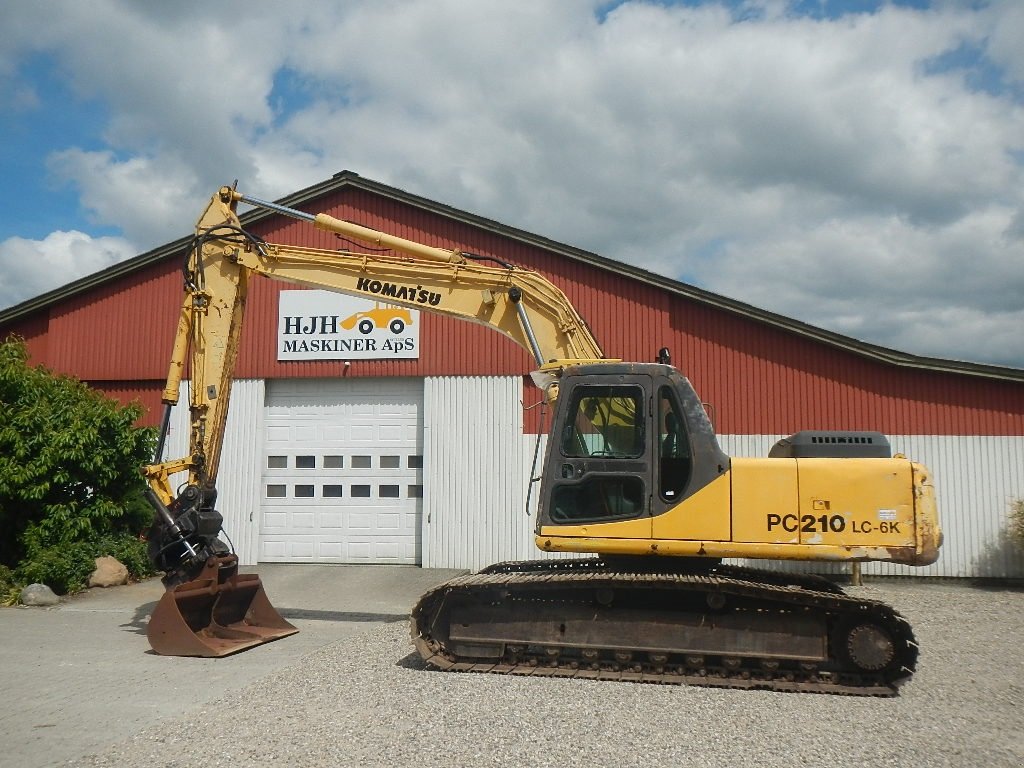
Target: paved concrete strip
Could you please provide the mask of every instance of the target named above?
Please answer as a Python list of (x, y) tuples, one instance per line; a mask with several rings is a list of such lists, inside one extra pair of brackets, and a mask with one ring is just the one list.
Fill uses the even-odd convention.
[(315, 650), (390, 622), (404, 622), (420, 593), (460, 572), (409, 567), (304, 565), (265, 565), (242, 570), (260, 574), (271, 601), (281, 614), (301, 630), (297, 635), (222, 659), (160, 657), (151, 651), (145, 635), (147, 619), (164, 589), (158, 580), (103, 590), (95, 589), (69, 598), (53, 608), (0, 608), (0, 663), (4, 671), (4, 695), (0, 708), (0, 765), (40, 768), (95, 752), (147, 727), (190, 711), (296, 663)]

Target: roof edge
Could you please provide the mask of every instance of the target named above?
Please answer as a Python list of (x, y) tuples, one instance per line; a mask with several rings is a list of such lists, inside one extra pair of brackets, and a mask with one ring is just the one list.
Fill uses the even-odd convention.
[[(297, 207), (346, 187), (354, 187), (444, 217), (582, 262), (638, 280), (705, 305), (743, 316), (799, 336), (895, 367), (973, 376), (987, 379), (1024, 382), (1024, 369), (988, 364), (915, 355), (874, 344), (815, 326), (636, 267), (447, 205), (361, 176), (349, 170), (343, 170), (330, 178), (285, 196), (274, 202), (289, 207)], [(192, 238), (187, 236), (0, 311), (0, 324), (6, 324), (90, 289), (159, 261), (185, 249)], [(254, 208), (241, 214), (239, 218), (244, 225), (275, 215), (272, 211)]]
[(917, 355), (888, 348), (815, 326), (636, 267), (508, 225), (363, 177), (353, 171), (343, 170), (330, 179), (299, 191), (279, 201), (283, 205), (297, 205), (346, 185), (356, 187), (446, 217), (607, 270), (623, 274), (706, 305), (751, 318), (785, 331), (893, 366), (967, 375), (1011, 381), (1024, 381), (1024, 369)]
[(150, 264), (158, 262), (185, 249), (191, 241), (191, 236), (187, 236), (111, 266), (19, 303), (0, 311), (0, 325), (15, 321), (26, 315), (45, 308), (114, 279), (137, 271)]

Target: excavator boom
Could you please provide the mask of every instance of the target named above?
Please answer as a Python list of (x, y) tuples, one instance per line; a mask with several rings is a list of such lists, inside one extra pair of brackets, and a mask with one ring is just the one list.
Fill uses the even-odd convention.
[[(528, 351), (538, 366), (554, 369), (566, 362), (603, 359), (602, 350), (566, 296), (539, 273), (471, 254), (424, 245), (321, 214), (314, 215), (239, 194), (225, 186), (214, 195), (197, 222), (195, 237), (184, 270), (185, 284), (163, 399), (164, 413), (155, 462), (144, 469), (156, 515), (149, 535), (151, 559), (162, 572), (168, 589), (151, 618), (148, 635), (155, 651), (171, 655), (223, 656), (297, 631), (274, 611), (257, 577), (238, 575), (236, 558), (220, 538), (222, 517), (216, 510), (216, 483), (249, 284), (254, 275), (344, 293), (484, 325), (508, 337)], [(270, 244), (244, 230), (235, 210), (240, 202), (261, 206), (388, 252), (360, 253)], [(191, 372), (189, 456), (162, 461), (169, 419), (187, 367)], [(189, 476), (182, 490), (176, 490), (171, 477), (186, 471)], [(552, 385), (547, 393), (554, 398), (558, 388)]]

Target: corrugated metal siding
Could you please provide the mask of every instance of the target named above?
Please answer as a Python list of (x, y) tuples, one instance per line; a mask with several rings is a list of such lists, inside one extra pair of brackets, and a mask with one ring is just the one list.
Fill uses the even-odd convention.
[(80, 378), (93, 381), (110, 380), (161, 379), (166, 377), (182, 296), (182, 281), (179, 263), (175, 260), (146, 268), (119, 280), (74, 297), (51, 309), (46, 364), (56, 371), (70, 373)]
[[(543, 557), (532, 541), (535, 518), (525, 516), (526, 491), (536, 437), (527, 435), (517, 441), (517, 409), (508, 407), (522, 390), (520, 378), (471, 378), (444, 377), (428, 379), (425, 388), (425, 457), (427, 469), (424, 505), (423, 566), (477, 569), (493, 562)], [(919, 568), (877, 562), (863, 564), (864, 575), (1006, 578), (1024, 576), (1024, 553), (1012, 546), (1005, 533), (1010, 500), (1024, 497), (1024, 438), (983, 436), (971, 438), (922, 435), (891, 436), (893, 449), (926, 465), (934, 474), (945, 541), (937, 563)], [(773, 435), (720, 435), (720, 444), (732, 456), (765, 456), (783, 434)], [(747, 564), (797, 571), (846, 573), (849, 565), (752, 561)]]
[[(169, 460), (188, 456), (190, 452), (189, 439), (190, 428), (189, 409), (189, 392), (190, 384), (189, 380), (183, 380), (179, 388), (179, 404), (172, 409), (168, 433), (165, 444), (164, 454), (162, 459)], [(185, 474), (173, 476), (174, 482), (182, 482), (185, 478)]]
[(122, 405), (128, 405), (134, 403), (141, 405), (144, 411), (137, 423), (141, 426), (159, 426), (163, 410), (161, 400), (164, 387), (164, 381), (86, 381), (89, 386), (116, 400)]
[(431, 377), (425, 381), (424, 448), (425, 473), (424, 492), (423, 567), (477, 569), (502, 560), (539, 558), (545, 555), (535, 548), (533, 536), (535, 516), (526, 514), (527, 491), (537, 436), (523, 436), (521, 407), (522, 381), (520, 377)]
[(523, 489), (527, 476), (521, 464), (518, 436), (522, 434), (518, 387), (515, 379), (492, 377), (471, 378), (431, 377), (426, 379), (424, 389), (424, 465), (423, 566), (480, 568), (500, 553), (520, 549), (514, 530), (514, 521), (525, 514)]
[(241, 565), (255, 564), (258, 560), (259, 527), (261, 498), (260, 487), (264, 438), (263, 423), (265, 389), (264, 380), (237, 380), (232, 387), (231, 406), (227, 421), (224, 447), (218, 479), (218, 508), (224, 516), (224, 530), (232, 540)]
[(788, 434), (803, 428), (832, 429), (876, 429), (895, 434), (1024, 434), (1024, 387), (1017, 383), (980, 380), (966, 376), (897, 368), (808, 340), (749, 319), (697, 306), (685, 307), (682, 299), (673, 299), (674, 312), (683, 310), (684, 319), (674, 322), (675, 337), (666, 344), (673, 350), (676, 365), (689, 376), (703, 399), (714, 407), (719, 430), (731, 434)]
[(1024, 498), (1024, 437), (969, 436), (959, 437), (937, 436), (893, 436), (893, 449), (926, 464), (934, 473), (940, 513), (945, 538), (939, 561), (925, 569), (911, 569), (879, 563), (864, 571), (900, 575), (921, 575), (995, 577), (1024, 577), (1024, 553), (1012, 545), (1007, 536), (1007, 525), (1011, 499)]
[(10, 336), (18, 337), (24, 340), (32, 361), (36, 364), (48, 365), (49, 312), (40, 312), (32, 316), (3, 328), (0, 334), (0, 341), (6, 341)]

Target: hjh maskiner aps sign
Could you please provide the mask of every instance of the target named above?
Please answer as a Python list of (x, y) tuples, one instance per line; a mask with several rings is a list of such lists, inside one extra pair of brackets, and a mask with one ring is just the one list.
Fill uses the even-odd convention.
[(333, 360), (419, 358), (419, 311), (322, 290), (290, 290), (279, 293), (277, 360)]

